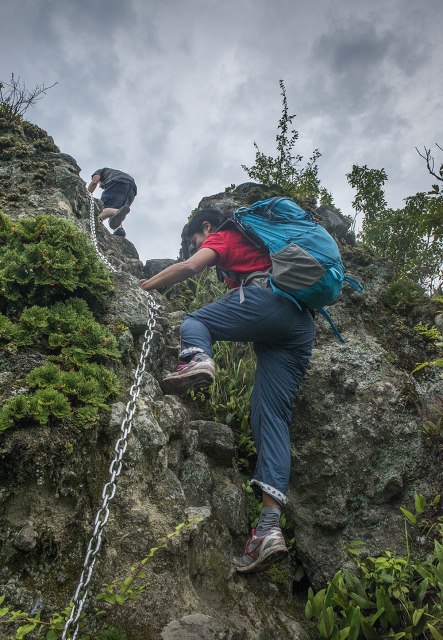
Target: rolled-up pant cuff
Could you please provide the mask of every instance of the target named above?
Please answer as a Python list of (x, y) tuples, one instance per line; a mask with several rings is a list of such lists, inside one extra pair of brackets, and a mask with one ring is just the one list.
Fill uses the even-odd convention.
[(189, 359), (194, 355), (198, 353), (205, 353), (205, 352), (202, 348), (196, 347), (187, 347), (189, 348), (182, 349), (179, 354), (179, 360), (185, 360)]
[(249, 483), (253, 488), (259, 487), (261, 491), (268, 495), (282, 506), (286, 504), (288, 500), (286, 496), (282, 492), (268, 484), (267, 484), (253, 478)]

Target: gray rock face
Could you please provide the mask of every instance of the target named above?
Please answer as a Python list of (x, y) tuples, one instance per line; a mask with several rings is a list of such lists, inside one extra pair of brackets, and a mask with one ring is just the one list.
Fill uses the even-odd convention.
[(241, 636), (211, 617), (200, 613), (196, 613), (184, 616), (180, 620), (175, 620), (168, 624), (163, 630), (161, 634), (161, 640), (240, 640)]
[(341, 240), (345, 237), (351, 225), (350, 221), (337, 211), (325, 205), (321, 205), (316, 212), (318, 214), (320, 223), (334, 238)]
[(232, 459), (234, 455), (234, 436), (233, 432), (228, 426), (218, 423), (209, 421), (197, 420), (189, 423), (189, 428), (197, 431), (198, 435), (199, 448), (209, 456), (215, 460), (220, 464), (232, 465)]
[(170, 259), (153, 259), (147, 261), (144, 266), (142, 270), (143, 277), (147, 279), (152, 277), (166, 268), (170, 266), (176, 262), (176, 260)]
[[(402, 518), (398, 505), (410, 503), (418, 486), (425, 487), (424, 493), (431, 496), (437, 494), (441, 475), (436, 467), (431, 474), (426, 464), (427, 452), (420, 432), (421, 421), (415, 410), (404, 403), (404, 390), (415, 383), (409, 375), (395, 369), (387, 359), (387, 352), (373, 339), (360, 333), (348, 334), (346, 345), (330, 342), (317, 348), (295, 412), (293, 428), (293, 438), (295, 449), (293, 472), (290, 488), (290, 510), (297, 524), (296, 533), (298, 553), (312, 582), (318, 587), (333, 575), (343, 560), (343, 540), (364, 539), (371, 554), (380, 554), (386, 548), (402, 550), (404, 542), (400, 534)], [(348, 374), (351, 370), (353, 383), (350, 390)], [(416, 479), (412, 486), (407, 479), (412, 476)], [(315, 552), (311, 543), (316, 539)]]
[(24, 525), (17, 534), (13, 542), (14, 547), (18, 550), (23, 551), (29, 551), (34, 550), (37, 544), (38, 533), (33, 527), (32, 523)]

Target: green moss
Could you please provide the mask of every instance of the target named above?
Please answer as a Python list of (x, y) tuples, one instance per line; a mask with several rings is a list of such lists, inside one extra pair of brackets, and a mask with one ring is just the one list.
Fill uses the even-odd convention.
[(22, 125), (25, 136), (29, 139), (34, 141), (44, 139), (49, 137), (46, 131), (42, 129), (37, 125), (23, 119)]
[(7, 134), (7, 135), (0, 136), (0, 150), (2, 150), (15, 147), (14, 146), (14, 138), (11, 134)]
[[(49, 352), (52, 361), (34, 369), (27, 375), (26, 383), (31, 390), (29, 394), (8, 399), (0, 411), (0, 431), (28, 420), (46, 425), (50, 418), (60, 419), (69, 415), (81, 426), (90, 426), (99, 419), (99, 409), (108, 409), (107, 400), (117, 395), (120, 387), (117, 377), (102, 363), (110, 359), (118, 359), (120, 355), (116, 339), (105, 326), (97, 323), (84, 300), (75, 298), (47, 307), (34, 306), (23, 311), (17, 323), (13, 323), (5, 315), (0, 315), (0, 339), (11, 352), (19, 347), (39, 343), (41, 349)], [(55, 395), (46, 397), (42, 392)]]
[(0, 159), (7, 160), (13, 157), (24, 157), (28, 155), (33, 152), (33, 148), (24, 142), (20, 138), (9, 133), (0, 137)]
[(31, 424), (36, 422), (41, 425), (46, 425), (51, 417), (60, 419), (65, 417), (70, 414), (70, 405), (68, 400), (63, 394), (52, 388), (38, 390), (33, 394), (25, 394), (8, 399), (4, 404), (0, 412), (0, 432), (16, 424), (31, 423)]
[(281, 566), (274, 565), (266, 571), (266, 576), (270, 582), (278, 586), (282, 586), (289, 587), (291, 578), (288, 570), (282, 569)]
[(71, 224), (57, 218), (46, 216), (14, 222), (0, 213), (0, 302), (5, 313), (0, 313), (0, 345), (7, 351), (14, 352), (21, 348), (37, 345), (40, 352), (47, 355), (47, 362), (29, 372), (24, 381), (28, 389), (26, 393), (7, 399), (0, 410), (0, 431), (16, 426), (45, 425), (67, 418), (86, 428), (97, 422), (102, 409), (107, 409), (109, 399), (117, 395), (120, 387), (117, 377), (109, 368), (109, 362), (118, 360), (120, 356), (116, 338), (106, 326), (97, 322), (85, 299), (79, 296), (104, 299), (113, 288), (107, 269), (99, 261), (91, 244), (85, 235)]
[(19, 336), (18, 327), (7, 317), (4, 314), (0, 313), (0, 346), (5, 346), (8, 344), (17, 340)]
[(66, 297), (75, 293), (83, 298), (87, 292), (101, 300), (112, 290), (111, 280), (106, 268), (98, 259), (93, 246), (86, 235), (66, 220), (44, 215), (13, 222), (4, 214), (0, 214), (0, 296), (21, 306), (32, 304), (46, 304)]
[(53, 140), (50, 136), (45, 136), (45, 137), (34, 141), (33, 145), (36, 150), (40, 152), (54, 152), (59, 153), (60, 149), (55, 144)]
[(385, 291), (383, 299), (384, 304), (391, 310), (402, 314), (407, 313), (415, 307), (423, 302), (425, 298), (423, 288), (417, 283), (411, 280), (405, 278), (394, 282)]

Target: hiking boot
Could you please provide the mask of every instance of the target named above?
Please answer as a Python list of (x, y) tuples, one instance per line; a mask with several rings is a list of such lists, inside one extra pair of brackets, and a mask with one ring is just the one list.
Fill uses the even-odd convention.
[(233, 558), (233, 565), (236, 570), (241, 573), (253, 573), (263, 571), (267, 569), (273, 564), (282, 560), (288, 553), (288, 551), (280, 527), (272, 527), (262, 536), (255, 536), (255, 529), (252, 530), (252, 537), (246, 542), (244, 554)]
[(122, 227), (119, 227), (114, 231), (113, 235), (120, 237), (126, 237), (126, 233)]
[(110, 228), (114, 230), (118, 228), (124, 220), (129, 212), (131, 207), (124, 205), (118, 209), (116, 213), (109, 219), (109, 224)]
[(201, 389), (209, 386), (213, 383), (215, 375), (215, 365), (213, 360), (208, 357), (197, 356), (188, 363), (180, 364), (177, 368), (176, 372), (170, 374), (163, 379), (161, 383), (161, 387), (166, 394), (184, 394), (187, 390), (197, 388)]

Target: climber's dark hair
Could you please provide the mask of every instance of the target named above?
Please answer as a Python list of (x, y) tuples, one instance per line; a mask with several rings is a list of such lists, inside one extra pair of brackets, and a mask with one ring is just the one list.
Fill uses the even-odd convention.
[(227, 218), (228, 216), (219, 210), (210, 208), (197, 211), (186, 226), (184, 231), (186, 238), (191, 239), (193, 234), (203, 232), (202, 226), (204, 222), (210, 222), (215, 232)]

